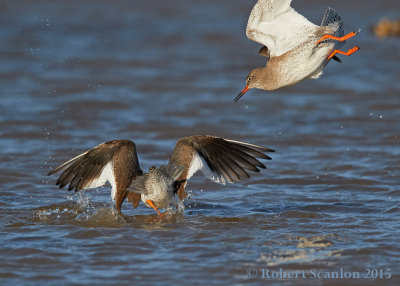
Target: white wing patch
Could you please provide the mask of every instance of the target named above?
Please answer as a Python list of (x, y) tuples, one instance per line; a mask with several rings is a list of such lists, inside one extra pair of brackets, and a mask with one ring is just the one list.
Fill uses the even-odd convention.
[(199, 169), (206, 177), (215, 182), (220, 183), (225, 185), (225, 181), (223, 177), (220, 177), (216, 174), (211, 171), (207, 164), (202, 157), (195, 153), (194, 155), (188, 171), (188, 174), (186, 179), (189, 180)]
[(102, 186), (108, 181), (111, 185), (112, 186), (111, 195), (112, 199), (115, 200), (116, 189), (115, 176), (114, 174), (112, 162), (109, 162), (103, 169), (99, 177), (94, 179), (88, 184), (83, 188), (85, 189), (92, 188), (96, 188)]
[(310, 22), (306, 18), (295, 11), (290, 5), (291, 1), (273, 0), (259, 0), (254, 7), (250, 15), (246, 30), (248, 38), (264, 45), (268, 48), (271, 57), (281, 55), (308, 40), (308, 39), (318, 27), (318, 26)]

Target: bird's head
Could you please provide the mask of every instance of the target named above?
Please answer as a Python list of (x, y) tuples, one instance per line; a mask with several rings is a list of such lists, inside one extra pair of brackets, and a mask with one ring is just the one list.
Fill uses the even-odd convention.
[(261, 86), (262, 80), (260, 76), (261, 72), (264, 68), (258, 68), (254, 69), (247, 75), (246, 80), (246, 85), (244, 89), (238, 94), (234, 100), (235, 102), (239, 100), (249, 89), (254, 88), (261, 88)]

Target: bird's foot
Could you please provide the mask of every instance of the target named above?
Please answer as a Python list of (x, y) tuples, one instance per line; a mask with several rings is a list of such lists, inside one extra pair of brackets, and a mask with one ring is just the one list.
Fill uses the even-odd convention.
[(333, 56), (334, 58), (335, 54), (342, 54), (348, 56), (349, 56), (361, 48), (357, 47), (359, 46), (354, 46), (354, 47), (350, 49), (346, 52), (341, 51), (339, 50), (335, 50), (329, 55), (328, 60), (330, 60)]
[(360, 30), (356, 32), (351, 32), (348, 34), (341, 37), (338, 37), (328, 34), (323, 35), (316, 43), (316, 45), (323, 41), (323, 40), (327, 39), (331, 39), (343, 42), (344, 41), (356, 35), (360, 32)]

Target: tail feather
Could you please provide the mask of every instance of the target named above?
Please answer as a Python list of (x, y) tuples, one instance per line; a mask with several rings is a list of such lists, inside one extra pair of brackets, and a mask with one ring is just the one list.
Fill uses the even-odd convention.
[[(149, 185), (146, 186), (147, 181), (150, 180), (150, 184), (156, 180), (158, 184), (162, 186), (164, 184), (172, 186), (175, 181), (177, 180), (184, 170), (185, 168), (182, 166), (174, 165), (176, 164), (172, 163), (166, 166), (162, 165), (159, 169), (154, 169), (150, 168), (149, 172), (141, 176), (137, 177), (137, 179), (132, 181), (131, 185), (127, 189), (128, 192), (132, 192), (141, 194), (145, 194), (149, 192)], [(151, 173), (150, 169), (152, 169)]]
[(172, 177), (173, 181), (176, 181), (182, 173), (184, 171), (185, 167), (177, 165), (173, 164), (175, 163), (171, 163), (166, 166), (162, 166), (158, 169), (162, 172), (167, 176), (170, 177)]
[(128, 192), (132, 192), (136, 193), (141, 194), (147, 193), (146, 186), (147, 174), (144, 174), (144, 175), (137, 177), (135, 181), (134, 179), (131, 184), (127, 189)]
[(340, 37), (344, 35), (343, 22), (341, 18), (337, 12), (333, 9), (329, 7), (327, 7), (321, 23), (321, 26), (328, 26), (335, 32), (334, 35)]

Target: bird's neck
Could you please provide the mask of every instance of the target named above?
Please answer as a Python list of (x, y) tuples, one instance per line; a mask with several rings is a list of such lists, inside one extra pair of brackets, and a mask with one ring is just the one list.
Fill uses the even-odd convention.
[(259, 84), (255, 87), (257, 88), (265, 90), (273, 90), (279, 88), (279, 86), (276, 80), (276, 78), (275, 74), (271, 68), (271, 67), (267, 65), (268, 66), (257, 68), (257, 77), (259, 78), (258, 82)]

